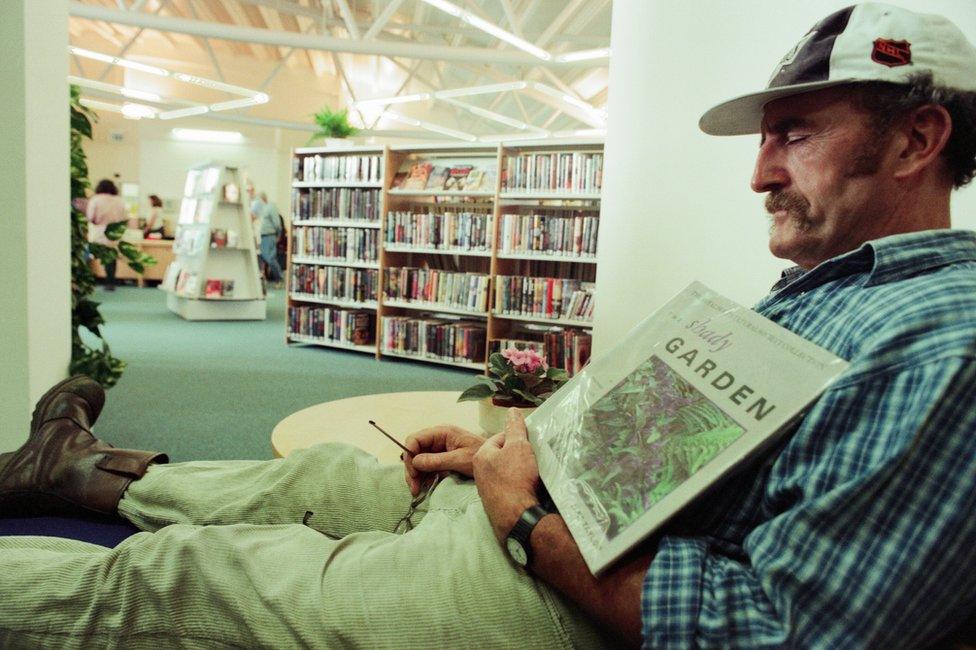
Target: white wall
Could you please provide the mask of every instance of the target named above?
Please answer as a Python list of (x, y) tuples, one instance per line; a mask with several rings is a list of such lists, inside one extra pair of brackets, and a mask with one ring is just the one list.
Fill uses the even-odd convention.
[[(704, 135), (696, 128), (700, 114), (718, 102), (764, 87), (775, 64), (812, 25), (828, 14), (852, 3), (848, 0), (813, 0), (785, 3), (768, 0), (695, 0), (691, 2), (615, 0), (613, 8), (608, 135), (594, 333), (597, 352), (610, 346), (643, 317), (695, 278), (747, 306), (763, 295), (789, 263), (772, 257), (767, 248), (768, 222), (759, 196), (750, 191), (748, 184), (758, 144), (758, 136), (719, 138)], [(947, 15), (976, 43), (976, 3), (972, 0), (898, 0), (894, 3), (912, 10)], [(976, 228), (976, 187), (958, 191), (953, 201), (954, 226)]]
[[(85, 144), (91, 181), (93, 185), (103, 178), (112, 178), (118, 172), (121, 181), (138, 183), (140, 187), (140, 215), (148, 213), (148, 195), (156, 194), (165, 200), (174, 199), (177, 211), (188, 167), (211, 161), (219, 161), (239, 165), (260, 191), (266, 191), (270, 199), (276, 203), (282, 215), (288, 216), (291, 192), (290, 188), (291, 148), (304, 144), (305, 134), (282, 134), (278, 129), (209, 121), (180, 120), (176, 122), (138, 121), (123, 120), (113, 114), (103, 113), (96, 127), (93, 140)], [(242, 131), (245, 140), (239, 144), (219, 144), (176, 141), (171, 134), (171, 129), (175, 127)], [(121, 135), (121, 142), (112, 141), (112, 134)]]
[(67, 37), (67, 0), (3, 0), (0, 4), (0, 130), (0, 194), (3, 198), (2, 219), (4, 236), (0, 238), (0, 276), (3, 280), (0, 304), (0, 451), (18, 447), (26, 438), (33, 403), (47, 387), (66, 376), (70, 357), (70, 322), (69, 237), (68, 93), (64, 80), (67, 73), (67, 57), (63, 55)]

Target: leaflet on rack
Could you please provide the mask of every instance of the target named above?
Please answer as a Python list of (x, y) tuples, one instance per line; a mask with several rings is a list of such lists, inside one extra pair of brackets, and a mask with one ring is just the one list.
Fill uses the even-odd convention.
[(698, 283), (693, 283), (633, 329), (615, 348), (598, 357), (527, 418), (527, 426), (543, 480), (593, 574), (598, 575), (615, 560), (668, 521), (678, 511), (744, 461), (760, 453), (788, 431), (801, 414), (849, 364), (839, 358)]

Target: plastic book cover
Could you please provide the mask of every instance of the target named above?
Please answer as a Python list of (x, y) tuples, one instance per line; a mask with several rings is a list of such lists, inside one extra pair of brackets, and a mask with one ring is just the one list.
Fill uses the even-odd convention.
[(235, 289), (235, 280), (221, 280), (221, 296), (226, 297), (233, 297)]
[(543, 480), (594, 576), (669, 520), (678, 511), (744, 461), (770, 446), (847, 366), (847, 362), (695, 282), (638, 325), (610, 351), (598, 356), (526, 419)]
[(449, 170), (446, 166), (435, 166), (432, 170), (426, 184), (425, 188), (429, 190), (440, 190), (444, 189), (445, 184), (448, 178)]
[(465, 190), (468, 177), (474, 168), (472, 165), (455, 165), (449, 168), (447, 178), (442, 189), (449, 191), (458, 191)]
[(432, 164), (428, 162), (418, 162), (409, 167), (408, 175), (399, 188), (406, 190), (421, 190), (425, 189), (430, 174), (433, 168)]

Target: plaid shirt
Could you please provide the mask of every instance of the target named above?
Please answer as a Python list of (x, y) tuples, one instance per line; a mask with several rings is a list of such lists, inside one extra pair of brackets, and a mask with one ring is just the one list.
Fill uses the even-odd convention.
[(926, 646), (976, 613), (976, 232), (945, 230), (899, 235), (876, 240), (807, 272), (792, 268), (755, 309), (760, 314), (851, 362), (849, 369), (817, 401), (793, 433), (775, 452), (757, 461), (691, 507), (665, 529), (644, 582), (642, 609), (645, 647), (719, 647), (886, 648)]

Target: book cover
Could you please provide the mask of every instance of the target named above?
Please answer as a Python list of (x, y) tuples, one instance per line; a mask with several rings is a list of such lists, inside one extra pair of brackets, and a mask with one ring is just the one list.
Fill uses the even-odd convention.
[(466, 189), (467, 178), (473, 169), (473, 165), (455, 165), (449, 168), (447, 178), (442, 189), (449, 191), (460, 191)]
[(616, 559), (668, 521), (678, 511), (744, 461), (768, 448), (849, 364), (839, 358), (695, 282), (638, 325), (612, 349), (598, 357), (527, 418), (529, 436), (539, 463), (541, 476), (592, 573), (597, 576)]
[(205, 285), (205, 298), (220, 298), (222, 295), (222, 281), (218, 279), (207, 279)]
[(235, 289), (235, 280), (221, 280), (221, 297), (233, 297)]
[(226, 229), (215, 228), (211, 230), (211, 241), (210, 243), (212, 248), (225, 248), (228, 244), (228, 233)]
[(400, 187), (405, 190), (421, 190), (425, 189), (428, 179), (433, 168), (432, 164), (428, 162), (419, 162), (412, 165), (409, 169), (407, 177)]
[(425, 189), (432, 190), (443, 190), (448, 177), (449, 169), (445, 166), (434, 166), (427, 180)]

